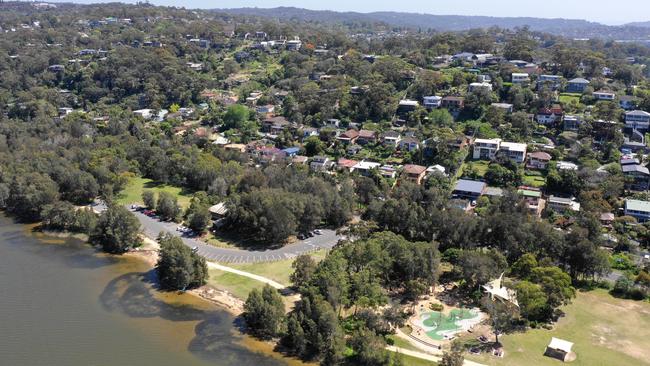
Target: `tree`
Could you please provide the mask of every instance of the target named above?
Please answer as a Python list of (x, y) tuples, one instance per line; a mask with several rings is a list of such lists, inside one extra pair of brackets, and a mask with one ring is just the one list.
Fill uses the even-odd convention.
[(183, 243), (181, 238), (172, 235), (168, 233), (160, 233), (158, 240), (161, 246), (160, 253), (156, 268), (161, 287), (171, 290), (178, 290), (185, 291), (186, 289), (199, 287), (205, 284), (208, 276), (208, 272), (207, 265), (204, 258)]
[(575, 290), (572, 286), (571, 277), (566, 273), (557, 267), (537, 267), (532, 270), (531, 277), (532, 282), (540, 284), (542, 289), (548, 298), (548, 303), (550, 306), (555, 307), (568, 304), (573, 297), (575, 297)]
[(265, 339), (269, 339), (278, 336), (283, 333), (285, 322), (284, 324), (285, 317), (284, 304), (281, 296), (277, 290), (266, 284), (261, 292), (254, 288), (249, 294), (244, 306), (244, 318), (248, 327), (259, 337)]
[(535, 256), (529, 253), (526, 253), (519, 258), (511, 267), (511, 274), (521, 279), (527, 279), (532, 274), (532, 270), (538, 266), (537, 260), (536, 260)]
[(144, 190), (142, 194), (142, 198), (144, 205), (147, 209), (151, 210), (155, 209), (156, 205), (156, 199), (155, 194), (153, 191), (149, 190)]
[(250, 110), (246, 106), (239, 104), (236, 104), (229, 106), (223, 118), (224, 122), (224, 127), (227, 129), (239, 129), (243, 127), (245, 123), (249, 120), (250, 116)]
[(317, 264), (311, 256), (307, 254), (299, 255), (292, 264), (293, 273), (290, 276), (290, 280), (295, 288), (300, 288), (308, 284), (312, 276), (316, 269)]
[(363, 327), (354, 333), (350, 341), (350, 345), (354, 352), (354, 365), (371, 366), (389, 366), (393, 364), (391, 359), (390, 352), (385, 350), (385, 341), (379, 336), (378, 336), (372, 331), (364, 327)]
[(451, 344), (451, 348), (443, 353), (441, 361), (439, 362), (439, 366), (461, 366), (464, 364), (463, 347), (461, 342), (455, 339)]
[(309, 156), (313, 156), (319, 154), (324, 150), (325, 146), (324, 144), (318, 136), (311, 136), (304, 140), (305, 155)]
[(9, 195), (7, 199), (7, 207), (8, 211), (16, 215), (19, 219), (27, 221), (38, 221), (40, 218), (40, 213), (44, 206), (54, 203), (59, 199), (58, 186), (49, 176), (38, 173), (28, 173), (15, 176), (9, 188)]
[(495, 343), (499, 344), (499, 340), (498, 338), (499, 334), (505, 333), (511, 330), (514, 324), (515, 319), (517, 319), (518, 315), (516, 307), (512, 304), (498, 299), (492, 299), (488, 296), (485, 296), (481, 301), (482, 306), (487, 312), (489, 314), (495, 336)]
[(201, 234), (207, 229), (211, 222), (212, 217), (207, 202), (200, 199), (196, 199), (196, 196), (192, 200), (190, 205), (186, 212), (188, 227), (197, 233)]
[(181, 212), (180, 206), (178, 204), (176, 196), (175, 196), (170, 193), (163, 191), (159, 193), (156, 205), (156, 213), (160, 216), (162, 220), (169, 221), (176, 220)]
[(552, 308), (548, 302), (548, 299), (540, 285), (525, 281), (520, 281), (515, 287), (521, 315), (529, 320), (542, 321), (546, 320), (551, 316)]
[(101, 245), (104, 251), (115, 254), (121, 254), (131, 249), (141, 245), (140, 235), (140, 224), (138, 220), (129, 210), (122, 206), (118, 205), (111, 205), (99, 217), (95, 231), (91, 238), (91, 242)]

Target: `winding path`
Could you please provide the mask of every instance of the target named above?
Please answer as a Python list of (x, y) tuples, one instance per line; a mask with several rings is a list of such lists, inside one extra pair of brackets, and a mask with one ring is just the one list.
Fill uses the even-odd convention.
[(224, 263), (248, 263), (271, 262), (293, 258), (299, 255), (315, 251), (321, 249), (331, 249), (338, 241), (341, 237), (337, 235), (334, 230), (324, 229), (321, 230), (322, 234), (276, 249), (260, 250), (247, 250), (227, 248), (221, 248), (209, 245), (202, 241), (184, 235), (177, 230), (178, 224), (171, 222), (162, 222), (143, 214), (142, 212), (131, 210), (141, 223), (145, 235), (152, 238), (156, 238), (161, 231), (165, 231), (181, 238), (186, 245), (192, 248), (197, 248), (197, 252), (210, 261), (214, 261)]
[[(410, 350), (393, 346), (387, 346), (386, 349), (390, 351), (395, 352), (417, 358), (434, 362), (439, 363), (441, 360), (441, 356), (436, 356), (429, 354), (424, 353)], [(468, 360), (464, 360), (463, 365), (466, 366), (486, 366), (486, 365), (472, 361)]]

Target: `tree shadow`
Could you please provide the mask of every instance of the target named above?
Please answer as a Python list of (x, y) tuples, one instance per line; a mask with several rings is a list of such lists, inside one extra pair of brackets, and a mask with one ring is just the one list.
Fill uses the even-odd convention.
[(135, 272), (127, 273), (117, 277), (109, 282), (99, 297), (100, 303), (109, 312), (119, 312), (134, 318), (159, 318), (169, 321), (176, 322), (197, 321), (195, 328), (195, 335), (188, 345), (188, 351), (200, 358), (223, 366), (270, 365), (274, 366), (285, 364), (260, 352), (254, 352), (239, 344), (243, 337), (239, 331), (243, 326), (240, 318), (234, 318), (226, 312), (217, 309), (211, 310), (181, 301), (167, 302), (156, 298), (155, 271), (151, 270), (146, 272)]

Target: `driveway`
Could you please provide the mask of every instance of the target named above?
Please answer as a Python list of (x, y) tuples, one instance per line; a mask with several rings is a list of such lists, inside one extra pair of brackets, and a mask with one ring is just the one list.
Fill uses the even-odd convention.
[(162, 222), (143, 214), (142, 212), (131, 210), (139, 220), (142, 226), (144, 235), (155, 239), (161, 231), (165, 231), (181, 238), (186, 245), (192, 248), (197, 247), (199, 253), (207, 259), (213, 261), (225, 263), (248, 263), (267, 262), (283, 260), (293, 258), (299, 255), (321, 249), (331, 249), (338, 241), (341, 237), (337, 235), (334, 230), (324, 229), (321, 230), (322, 234), (276, 249), (262, 250), (245, 250), (214, 247), (194, 238), (185, 236), (177, 230), (178, 224), (171, 222)]

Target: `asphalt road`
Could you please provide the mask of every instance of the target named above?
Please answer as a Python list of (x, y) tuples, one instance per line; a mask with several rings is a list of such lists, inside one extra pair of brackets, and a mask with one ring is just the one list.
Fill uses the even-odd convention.
[(156, 238), (161, 231), (165, 231), (181, 238), (186, 245), (192, 248), (198, 247), (198, 253), (210, 260), (225, 263), (252, 263), (277, 261), (291, 258), (320, 249), (330, 249), (337, 243), (340, 238), (334, 230), (322, 229), (322, 234), (276, 249), (262, 250), (248, 250), (214, 247), (194, 238), (188, 237), (177, 230), (178, 224), (171, 222), (161, 222), (138, 211), (131, 210), (139, 220), (142, 226), (144, 234), (151, 238)]

